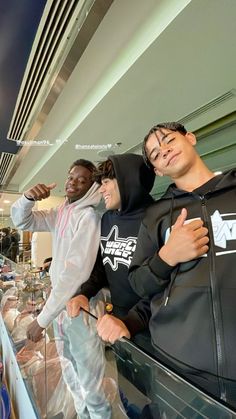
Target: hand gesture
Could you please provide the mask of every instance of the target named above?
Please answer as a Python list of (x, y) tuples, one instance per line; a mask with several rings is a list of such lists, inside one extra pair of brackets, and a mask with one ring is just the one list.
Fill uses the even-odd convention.
[(183, 208), (174, 225), (171, 231), (170, 236), (165, 245), (161, 248), (159, 252), (159, 256), (167, 263), (171, 266), (175, 266), (179, 263), (187, 262), (191, 260), (195, 259), (205, 254), (209, 249), (208, 244), (209, 240), (208, 233), (208, 229), (203, 226), (203, 221), (200, 219), (194, 220), (186, 224), (187, 213), (187, 209)]
[(89, 311), (89, 301), (87, 297), (83, 295), (79, 295), (75, 297), (74, 297), (70, 300), (69, 301), (66, 306), (68, 315), (72, 318), (76, 317), (80, 315), (81, 307), (83, 310), (83, 308), (87, 311)]
[(52, 183), (48, 185), (42, 184), (38, 184), (28, 190), (24, 193), (25, 197), (32, 200), (39, 201), (43, 199), (48, 198), (50, 195), (51, 190), (55, 188), (56, 187), (56, 183)]
[(120, 339), (123, 337), (130, 339), (130, 333), (126, 326), (121, 320), (117, 318), (112, 315), (107, 314), (98, 319), (97, 324), (97, 330), (98, 334), (103, 341), (110, 342), (111, 344), (115, 343), (115, 341)]
[(32, 341), (34, 342), (38, 342), (39, 340), (43, 338), (43, 334), (44, 328), (40, 327), (37, 321), (37, 319), (34, 319), (29, 325), (27, 329), (27, 338)]

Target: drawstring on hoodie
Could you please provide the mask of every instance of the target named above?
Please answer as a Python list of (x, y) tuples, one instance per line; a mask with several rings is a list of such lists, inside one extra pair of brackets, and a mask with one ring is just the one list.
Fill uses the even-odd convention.
[(65, 208), (66, 202), (64, 202), (60, 207), (58, 213), (57, 221), (56, 226), (58, 228), (59, 232), (59, 236), (63, 236), (65, 229), (67, 225), (70, 213), (73, 207), (71, 203), (71, 205), (68, 209), (67, 213), (66, 214), (64, 223), (60, 226), (62, 220), (63, 214)]
[[(164, 306), (168, 306), (166, 305), (168, 304), (171, 291), (173, 285), (179, 271), (179, 263), (178, 266), (176, 268), (168, 287), (165, 292), (164, 295)], [(171, 202), (170, 217), (170, 232), (172, 231), (173, 223), (173, 219), (174, 201), (174, 195), (172, 194)]]
[(65, 206), (65, 202), (61, 205), (60, 206), (58, 212), (57, 222), (56, 223), (56, 227), (59, 227), (61, 220), (63, 211)]
[(60, 229), (59, 234), (62, 238), (64, 234), (64, 232), (65, 231), (69, 218), (70, 214), (72, 210), (75, 206), (75, 204), (70, 204), (70, 205), (66, 214), (64, 225), (61, 226), (61, 231)]
[(169, 285), (164, 294), (164, 306), (167, 306), (169, 299), (172, 287), (179, 271), (179, 265), (178, 265), (174, 273)]

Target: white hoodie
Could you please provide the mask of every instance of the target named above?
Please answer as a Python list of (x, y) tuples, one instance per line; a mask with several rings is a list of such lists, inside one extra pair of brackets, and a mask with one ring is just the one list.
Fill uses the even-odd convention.
[(93, 208), (100, 202), (100, 195), (98, 191), (99, 187), (95, 182), (86, 194), (80, 199), (70, 204), (67, 199), (59, 207), (48, 210), (36, 211), (31, 211), (34, 205), (34, 201), (30, 201), (24, 196), (18, 199), (11, 207), (11, 215), (14, 225), (18, 228), (23, 230), (43, 232), (49, 230), (52, 234), (52, 262), (50, 270), (50, 274), (52, 283), (52, 290), (48, 299), (42, 311), (37, 318), (38, 323), (42, 328), (46, 328), (50, 323), (62, 310), (68, 301), (73, 297), (80, 286), (89, 278), (95, 262), (99, 246), (100, 234), (100, 218)]

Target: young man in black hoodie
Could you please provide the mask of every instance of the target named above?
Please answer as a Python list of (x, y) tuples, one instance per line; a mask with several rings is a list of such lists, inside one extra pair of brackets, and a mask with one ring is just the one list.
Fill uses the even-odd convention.
[[(97, 324), (98, 335), (104, 340), (111, 343), (124, 336), (129, 338), (147, 327), (148, 315), (143, 311), (144, 318), (139, 311), (139, 306), (149, 306), (149, 301), (139, 303), (140, 299), (132, 289), (128, 281), (128, 270), (135, 250), (139, 228), (146, 209), (153, 201), (149, 193), (153, 187), (155, 176), (153, 172), (145, 165), (141, 156), (133, 154), (111, 155), (108, 160), (100, 164), (95, 177), (95, 181), (100, 184), (100, 191), (103, 196), (107, 211), (103, 215), (101, 223), (101, 253), (99, 252), (94, 269), (89, 280), (82, 285), (78, 296), (73, 298), (67, 305), (68, 314), (72, 317), (78, 316), (81, 308), (89, 309), (89, 299), (94, 296), (104, 287), (110, 288), (113, 316), (107, 314), (100, 318)], [(146, 339), (140, 334), (139, 343), (151, 348), (150, 339)], [(135, 311), (131, 309), (136, 305)]]
[(236, 263), (236, 171), (232, 170), (224, 174), (217, 176), (207, 168), (195, 149), (196, 139), (193, 133), (189, 133), (180, 123), (162, 123), (153, 127), (144, 139), (144, 157), (149, 167), (153, 168), (156, 174), (170, 176), (174, 183), (167, 190), (164, 196), (149, 208), (140, 228), (137, 246), (130, 270), (130, 283), (140, 297), (147, 297), (151, 299), (151, 311), (150, 330), (157, 357), (182, 375), (208, 392), (236, 407), (236, 330), (235, 326), (236, 308), (236, 297), (235, 276), (232, 268)]
[[(150, 335), (148, 331), (148, 321), (150, 314), (150, 304), (148, 300), (141, 300), (132, 289), (128, 280), (128, 270), (136, 247), (138, 231), (147, 206), (154, 202), (149, 193), (154, 185), (155, 173), (146, 166), (141, 156), (133, 154), (120, 155), (110, 156), (108, 160), (99, 165), (94, 180), (101, 185), (99, 190), (103, 197), (107, 211), (103, 214), (101, 222), (101, 233), (100, 248), (94, 268), (89, 280), (83, 284), (79, 290), (80, 294), (72, 299), (67, 305), (68, 314), (72, 317), (79, 316), (81, 307), (89, 311), (89, 300), (97, 294), (103, 287), (108, 287), (110, 291), (113, 315), (106, 314), (100, 318), (97, 323), (98, 334), (104, 341), (112, 343), (124, 336), (128, 338), (135, 335), (135, 343), (150, 353), (152, 349)], [(127, 414), (136, 417), (136, 408), (123, 399)]]

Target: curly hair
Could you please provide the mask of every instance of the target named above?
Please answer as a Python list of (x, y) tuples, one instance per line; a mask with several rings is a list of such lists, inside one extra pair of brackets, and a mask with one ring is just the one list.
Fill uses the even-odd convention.
[(102, 181), (102, 179), (106, 178), (110, 179), (114, 179), (116, 177), (112, 161), (109, 159), (105, 161), (100, 163), (97, 168), (93, 175), (93, 180), (99, 184), (101, 185)]

